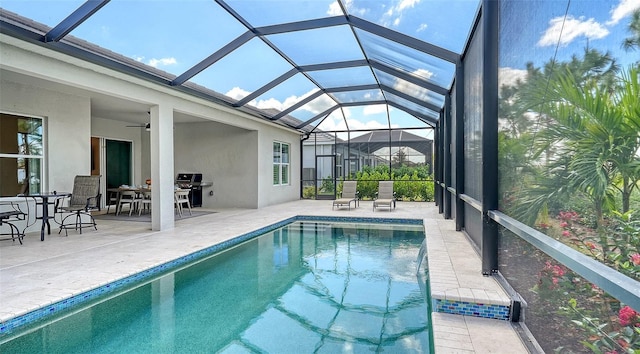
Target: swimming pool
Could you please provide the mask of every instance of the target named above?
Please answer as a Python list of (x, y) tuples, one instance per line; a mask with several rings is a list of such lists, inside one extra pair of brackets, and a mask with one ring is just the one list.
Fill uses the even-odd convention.
[(177, 270), (169, 271), (119, 294), (97, 299), (89, 306), (68, 309), (55, 318), (4, 339), (0, 351), (6, 352), (255, 352), (285, 353), (382, 351), (393, 352), (429, 352), (433, 342), (429, 324), (429, 312), (424, 269), (417, 275), (418, 255), (424, 236), (424, 227), (420, 225), (398, 224), (367, 224), (324, 221), (297, 221)]

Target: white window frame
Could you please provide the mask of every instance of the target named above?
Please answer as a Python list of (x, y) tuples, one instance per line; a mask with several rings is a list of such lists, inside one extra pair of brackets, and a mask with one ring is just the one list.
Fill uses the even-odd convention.
[[(290, 185), (290, 178), (291, 174), (290, 169), (290, 165), (291, 145), (288, 143), (278, 141), (274, 141), (272, 145), (273, 157), (273, 162), (272, 177), (274, 186), (285, 186)], [(283, 161), (283, 146), (287, 146), (287, 157), (286, 161)], [(286, 181), (283, 182), (283, 175), (285, 175)]]
[(41, 154), (37, 155), (32, 154), (10, 153), (0, 153), (0, 158), (28, 159), (33, 159), (39, 161), (39, 167), (40, 175), (34, 177), (39, 179), (40, 190), (36, 191), (32, 191), (32, 193), (41, 192), (46, 189), (45, 187), (47, 182), (45, 176), (46, 176), (45, 171), (46, 166), (45, 165), (46, 147), (47, 145), (45, 133), (46, 129), (46, 121), (43, 117), (11, 112), (7, 111), (0, 111), (0, 113), (15, 116), (32, 119), (37, 119), (41, 121), (41, 127), (42, 131), (41, 140)]

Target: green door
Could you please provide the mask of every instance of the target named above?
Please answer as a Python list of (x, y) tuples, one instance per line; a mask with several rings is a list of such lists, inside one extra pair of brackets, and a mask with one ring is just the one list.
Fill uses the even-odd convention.
[(131, 175), (132, 149), (132, 143), (126, 141), (106, 140), (106, 188), (116, 188), (124, 184), (127, 185), (132, 185)]

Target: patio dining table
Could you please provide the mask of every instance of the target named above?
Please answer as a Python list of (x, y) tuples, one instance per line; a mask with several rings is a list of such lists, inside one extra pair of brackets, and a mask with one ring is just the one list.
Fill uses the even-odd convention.
[[(120, 186), (122, 187), (112, 188), (108, 188), (107, 191), (109, 193), (116, 193), (116, 207), (115, 214), (118, 215), (120, 211), (120, 203), (122, 195), (122, 192), (127, 191), (132, 191), (137, 193), (141, 193), (145, 191), (150, 191), (150, 189), (142, 187), (126, 186)], [(107, 202), (109, 201), (108, 199)]]
[[(67, 197), (72, 194), (69, 192), (60, 192), (55, 191), (51, 192), (35, 193), (23, 194), (19, 194), (18, 197), (33, 198), (36, 205), (35, 213), (36, 213), (35, 219), (42, 219), (41, 232), (41, 241), (44, 241), (45, 237), (45, 227), (47, 230), (47, 234), (50, 234), (50, 226), (49, 219), (55, 218), (55, 209), (52, 217), (49, 216), (49, 205), (53, 205), (56, 203), (57, 199)], [(41, 207), (41, 216), (38, 215), (37, 208), (39, 204)]]

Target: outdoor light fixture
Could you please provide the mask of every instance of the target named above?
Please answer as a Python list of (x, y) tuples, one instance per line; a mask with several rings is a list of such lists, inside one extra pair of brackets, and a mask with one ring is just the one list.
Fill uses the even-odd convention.
[(148, 133), (151, 129), (150, 128), (150, 123), (146, 123), (145, 128), (145, 129)]

